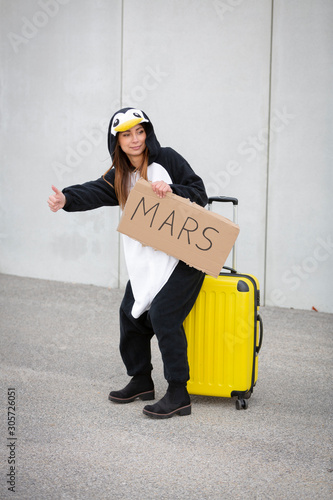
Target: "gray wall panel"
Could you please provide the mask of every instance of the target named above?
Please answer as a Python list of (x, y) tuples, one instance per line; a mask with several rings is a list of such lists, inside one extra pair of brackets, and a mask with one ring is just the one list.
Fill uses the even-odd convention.
[(333, 249), (332, 190), (333, 186), (332, 167), (333, 148), (332, 123), (333, 110), (332, 89), (333, 5), (331, 1), (309, 2), (293, 1), (275, 1), (272, 89), (272, 110), (283, 110), (284, 125), (273, 134), (270, 151), (269, 174), (266, 291), (266, 304), (308, 309), (313, 306), (322, 311), (333, 311), (332, 294), (333, 270), (332, 261)]
[(119, 1), (82, 2), (77, 0), (30, 1), (16, 0), (12, 2), (1, 1), (2, 42), (1, 47), (2, 72), (1, 127), (2, 164), (1, 169), (1, 216), (2, 220), (1, 257), (1, 272), (36, 277), (113, 286), (118, 285), (118, 235), (114, 230), (118, 217), (118, 208), (112, 213), (107, 209), (86, 214), (51, 213), (45, 204), (53, 183), (59, 188), (99, 177), (110, 165), (106, 144), (106, 129), (113, 101), (119, 100), (120, 86), (121, 10)]
[[(239, 213), (238, 270), (257, 275), (267, 304), (285, 307), (312, 308), (332, 313), (332, 169), (330, 163), (332, 156), (332, 37), (333, 5), (330, 0), (273, 0), (178, 1), (146, 0), (80, 0), (0, 0), (2, 33), (0, 52), (2, 64), (1, 82), (0, 259), (0, 272), (42, 278), (91, 283), (104, 286), (124, 286), (127, 276), (116, 230), (119, 209), (102, 209), (91, 213), (51, 214), (46, 204), (51, 184), (61, 187), (96, 178), (109, 168), (110, 161), (106, 145), (106, 129), (111, 114), (121, 105), (135, 105), (145, 110), (152, 119), (160, 142), (179, 151), (203, 178), (209, 194), (233, 195), (239, 198)], [(231, 208), (214, 207), (216, 211), (231, 218)]]

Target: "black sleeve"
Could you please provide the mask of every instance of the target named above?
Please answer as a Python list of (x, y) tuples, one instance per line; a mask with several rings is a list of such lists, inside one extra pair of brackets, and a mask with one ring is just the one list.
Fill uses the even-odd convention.
[(111, 169), (108, 173), (96, 180), (84, 183), (84, 184), (67, 187), (62, 191), (66, 198), (66, 203), (63, 209), (68, 212), (92, 210), (104, 206), (115, 206), (119, 205), (114, 188), (114, 169)]
[(182, 197), (187, 198), (201, 206), (205, 206), (208, 202), (206, 191), (202, 180), (193, 170), (186, 160), (178, 153), (171, 148), (163, 148), (162, 154), (164, 157), (162, 160), (163, 167), (165, 165), (173, 182), (170, 186), (174, 193)]

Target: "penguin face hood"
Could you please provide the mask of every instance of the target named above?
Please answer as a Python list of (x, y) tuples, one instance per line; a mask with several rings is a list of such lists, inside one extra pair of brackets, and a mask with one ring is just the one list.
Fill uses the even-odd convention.
[(151, 163), (157, 155), (160, 149), (160, 145), (156, 137), (153, 126), (148, 117), (143, 111), (135, 108), (123, 108), (116, 112), (111, 118), (108, 130), (108, 147), (112, 160), (113, 158), (117, 137), (117, 133), (127, 131), (134, 126), (142, 123), (146, 132), (146, 143), (149, 153), (149, 163)]
[(143, 111), (131, 108), (124, 112), (117, 112), (114, 116), (111, 124), (111, 128), (110, 133), (115, 136), (119, 132), (123, 132), (128, 130), (134, 126), (140, 123), (145, 122), (149, 122), (149, 120), (143, 116)]

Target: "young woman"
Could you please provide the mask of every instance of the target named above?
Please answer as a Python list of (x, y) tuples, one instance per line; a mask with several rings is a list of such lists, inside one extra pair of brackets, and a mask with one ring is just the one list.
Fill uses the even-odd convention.
[[(120, 308), (120, 353), (131, 380), (123, 389), (110, 392), (108, 399), (116, 403), (129, 403), (138, 398), (145, 401), (154, 399), (154, 385), (151, 374), (153, 368), (151, 362), (151, 338), (156, 335), (163, 362), (165, 379), (168, 383), (167, 392), (159, 402), (144, 407), (143, 413), (152, 418), (169, 418), (176, 414), (188, 416), (191, 412), (191, 402), (186, 386), (189, 379), (189, 369), (187, 357), (187, 342), (182, 323), (193, 306), (201, 287), (204, 277), (203, 273), (162, 252), (157, 251), (123, 235), (125, 257), (129, 279)], [(205, 207), (208, 198), (202, 181), (194, 172), (184, 158), (171, 148), (162, 148), (157, 139), (151, 122), (143, 111), (132, 108), (124, 108), (115, 113), (111, 119), (108, 132), (108, 146), (112, 160), (112, 166), (100, 179), (65, 188), (62, 192), (52, 185), (54, 194), (49, 197), (48, 204), (53, 213), (63, 209), (69, 212), (90, 210), (103, 206), (124, 206), (130, 191), (140, 177), (150, 181), (157, 196), (163, 199), (169, 191)]]

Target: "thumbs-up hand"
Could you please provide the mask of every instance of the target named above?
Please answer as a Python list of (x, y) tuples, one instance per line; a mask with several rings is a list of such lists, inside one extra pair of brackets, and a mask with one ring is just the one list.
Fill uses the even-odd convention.
[(48, 204), (51, 211), (56, 212), (64, 207), (66, 203), (66, 199), (65, 195), (54, 186), (52, 186), (52, 190), (53, 190), (55, 194), (50, 196), (48, 199)]

